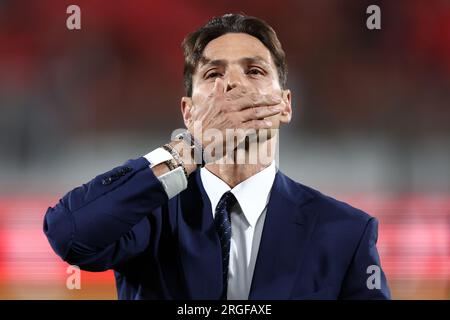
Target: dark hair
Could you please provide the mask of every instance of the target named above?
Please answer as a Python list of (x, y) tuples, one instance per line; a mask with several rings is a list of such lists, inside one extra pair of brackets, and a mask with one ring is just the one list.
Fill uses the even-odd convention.
[(267, 48), (271, 54), (277, 69), (280, 85), (283, 89), (286, 87), (287, 75), (287, 66), (285, 54), (273, 28), (264, 21), (255, 17), (238, 14), (226, 14), (219, 17), (215, 17), (209, 21), (203, 26), (197, 30), (191, 33), (183, 40), (182, 45), (184, 53), (184, 85), (187, 97), (192, 95), (192, 77), (201, 58), (204, 50), (208, 43), (214, 39), (228, 33), (245, 33), (255, 37), (261, 41)]

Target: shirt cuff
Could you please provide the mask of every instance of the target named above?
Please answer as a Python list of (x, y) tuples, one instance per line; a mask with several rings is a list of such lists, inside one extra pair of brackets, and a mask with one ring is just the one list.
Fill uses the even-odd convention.
[(163, 148), (160, 147), (152, 151), (144, 156), (149, 162), (150, 164), (150, 168), (152, 168), (157, 165), (168, 160), (169, 160), (173, 159), (172, 155), (168, 151)]
[(176, 169), (168, 172), (158, 177), (164, 188), (166, 192), (169, 200), (176, 195), (182, 191), (187, 188), (187, 180), (182, 167), (177, 167)]
[[(182, 191), (187, 188), (187, 180), (182, 167), (177, 167), (177, 168), (162, 175), (157, 178), (161, 183), (169, 199), (173, 198), (176, 195)], [(143, 157), (148, 160), (150, 164), (150, 169), (157, 165), (168, 160), (174, 159), (170, 152), (169, 152), (163, 148), (157, 148)]]

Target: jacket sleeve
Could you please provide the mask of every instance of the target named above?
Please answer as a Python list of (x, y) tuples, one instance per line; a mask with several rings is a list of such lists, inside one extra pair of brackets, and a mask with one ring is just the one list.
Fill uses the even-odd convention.
[(382, 269), (380, 260), (376, 245), (378, 234), (378, 221), (372, 217), (368, 221), (353, 258), (350, 266), (347, 271), (341, 290), (339, 298), (342, 299), (391, 299), (390, 291), (385, 274)]
[(149, 244), (151, 228), (150, 221), (147, 217), (156, 209), (168, 201), (167, 195), (161, 183), (149, 167), (149, 161), (142, 157), (135, 160), (130, 160), (124, 164), (96, 177), (89, 182), (69, 192), (53, 207), (48, 208), (44, 218), (44, 231), (52, 248), (65, 261), (86, 270), (95, 271), (101, 271), (113, 268), (145, 250)]

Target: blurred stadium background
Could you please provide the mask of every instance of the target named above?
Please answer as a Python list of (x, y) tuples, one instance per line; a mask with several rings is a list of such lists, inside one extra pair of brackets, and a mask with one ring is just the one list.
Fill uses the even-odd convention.
[[(52, 252), (42, 231), (42, 221), (45, 211), (70, 189), (128, 159), (137, 157), (167, 141), (173, 129), (183, 127), (178, 105), (182, 93), (182, 55), (180, 44), (184, 36), (214, 16), (230, 12), (242, 12), (263, 18), (275, 28), (287, 54), (289, 67), (289, 86), (293, 92), (294, 118), (290, 126), (281, 131), (280, 168), (297, 180), (365, 210), (380, 220), (378, 246), (394, 299), (450, 299), (450, 0), (398, 1), (330, 0), (302, 1), (242, 0), (235, 4), (230, 1), (176, 0), (140, 1), (61, 0), (29, 1), (0, 0), (0, 299), (116, 299), (112, 272), (98, 273), (82, 272), (82, 290), (66, 290), (66, 265)], [(365, 27), (366, 9), (369, 4), (379, 4), (382, 12), (382, 30), (370, 31)], [(66, 27), (66, 7), (71, 4), (80, 5), (82, 13), (82, 31), (69, 31)]]

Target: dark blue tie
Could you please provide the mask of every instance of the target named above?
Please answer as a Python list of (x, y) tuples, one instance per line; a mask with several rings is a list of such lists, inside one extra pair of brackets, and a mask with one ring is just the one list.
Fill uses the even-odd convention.
[(223, 284), (222, 299), (226, 301), (227, 295), (228, 273), (229, 258), (230, 252), (231, 228), (230, 211), (233, 206), (237, 201), (234, 195), (229, 191), (224, 193), (219, 201), (215, 211), (215, 224), (219, 237), (221, 246), (222, 258), (222, 268)]

